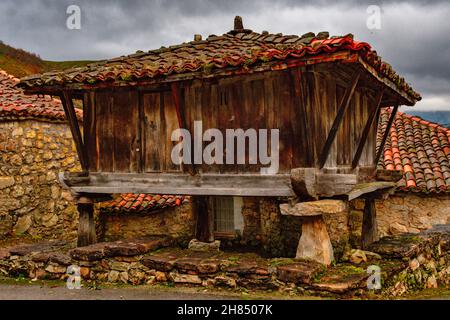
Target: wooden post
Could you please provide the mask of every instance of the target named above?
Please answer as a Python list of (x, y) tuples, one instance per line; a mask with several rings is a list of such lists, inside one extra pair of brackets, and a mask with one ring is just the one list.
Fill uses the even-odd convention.
[(68, 91), (64, 91), (60, 96), (61, 102), (67, 118), (76, 147), (79, 160), (83, 171), (88, 171), (88, 162), (81, 133), (72, 100), (71, 96)]
[(374, 121), (379, 113), (381, 106), (381, 102), (383, 97), (384, 91), (384, 89), (381, 89), (376, 99), (376, 106), (370, 115), (367, 121), (364, 129), (361, 135), (359, 140), (357, 149), (352, 162), (352, 168), (356, 168), (359, 162), (360, 158), (368, 137), (370, 131), (373, 125)]
[(362, 229), (361, 240), (361, 245), (363, 249), (365, 249), (374, 242), (379, 240), (377, 229), (376, 213), (375, 200), (372, 198), (366, 198), (365, 203), (364, 209)]
[(77, 207), (79, 215), (78, 233), (78, 237), (77, 246), (80, 247), (87, 246), (93, 244), (97, 242), (96, 235), (94, 219), (94, 204), (93, 199), (86, 197), (80, 197), (77, 202)]
[(379, 146), (378, 152), (377, 152), (375, 161), (375, 165), (377, 165), (380, 159), (380, 158), (384, 151), (384, 147), (386, 142), (389, 135), (390, 129), (393, 123), (397, 113), (399, 106), (400, 105), (396, 104), (393, 109), (391, 113), (390, 117), (381, 142)]
[(196, 219), (196, 229), (195, 231), (197, 240), (203, 242), (210, 242), (214, 241), (213, 226), (213, 214), (210, 202), (208, 197), (204, 196), (193, 196), (192, 199), (193, 208)]

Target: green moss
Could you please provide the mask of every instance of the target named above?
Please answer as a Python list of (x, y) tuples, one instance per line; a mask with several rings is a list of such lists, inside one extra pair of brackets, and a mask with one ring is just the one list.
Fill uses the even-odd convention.
[(275, 258), (270, 260), (269, 261), (269, 266), (276, 267), (276, 266), (280, 266), (289, 264), (297, 262), (294, 259), (290, 258)]

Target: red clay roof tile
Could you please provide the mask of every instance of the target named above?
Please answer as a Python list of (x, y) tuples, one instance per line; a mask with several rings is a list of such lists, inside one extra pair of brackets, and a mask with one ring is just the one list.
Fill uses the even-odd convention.
[[(91, 86), (102, 83), (112, 85), (122, 82), (129, 82), (145, 80), (177, 74), (196, 72), (200, 74), (210, 74), (213, 69), (237, 68), (243, 72), (256, 68), (265, 63), (273, 61), (281, 64), (272, 66), (273, 71), (296, 65), (298, 59), (305, 58), (307, 63), (318, 62), (330, 62), (345, 58), (337, 53), (349, 51), (356, 53), (382, 77), (391, 80), (399, 91), (406, 92), (413, 101), (421, 100), (420, 95), (411, 88), (402, 77), (395, 73), (390, 65), (382, 61), (368, 43), (355, 41), (352, 35), (328, 38), (328, 33), (324, 32), (318, 34), (310, 33), (303, 35), (302, 37), (278, 34), (240, 33), (230, 32), (221, 36), (211, 36), (206, 40), (190, 42), (146, 52), (138, 51), (137, 53), (59, 72), (54, 72), (22, 78), (20, 86), (24, 88), (35, 88), (77, 84)], [(329, 54), (336, 54), (335, 58)]]
[[(424, 120), (419, 117), (406, 114), (402, 112), (398, 112), (391, 129), (384, 149), (383, 156), (380, 160), (379, 166), (388, 170), (401, 170), (404, 172), (403, 177), (398, 184), (400, 190), (404, 191), (423, 192), (427, 193), (450, 192), (450, 130), (437, 124)], [(378, 144), (380, 143), (382, 135), (385, 131), (390, 114), (392, 110), (388, 109), (381, 112), (378, 130)]]
[[(20, 80), (0, 69), (0, 120), (15, 120), (36, 119), (41, 120), (65, 122), (65, 115), (63, 109), (59, 100), (54, 99), (49, 96), (25, 95), (22, 89), (18, 88), (16, 85)], [(79, 119), (82, 119), (82, 111), (77, 109), (77, 115)]]
[(145, 213), (171, 207), (179, 206), (189, 201), (189, 197), (184, 196), (164, 195), (138, 194), (121, 194), (111, 201), (100, 204), (103, 211), (110, 213), (136, 213), (145, 212)]

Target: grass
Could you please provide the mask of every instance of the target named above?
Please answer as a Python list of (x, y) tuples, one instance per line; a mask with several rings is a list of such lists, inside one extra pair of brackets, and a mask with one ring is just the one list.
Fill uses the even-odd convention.
[(58, 71), (71, 68), (84, 66), (95, 61), (49, 61), (43, 60), (37, 55), (21, 49), (17, 49), (1, 42), (0, 40), (0, 68), (12, 75), (19, 78), (34, 74), (52, 71)]

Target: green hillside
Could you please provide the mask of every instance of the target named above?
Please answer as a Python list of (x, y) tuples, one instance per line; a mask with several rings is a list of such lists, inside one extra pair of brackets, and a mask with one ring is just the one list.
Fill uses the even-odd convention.
[(0, 41), (0, 68), (13, 75), (19, 78), (22, 77), (33, 74), (65, 69), (79, 66), (83, 66), (94, 61), (50, 61), (42, 60), (38, 55), (26, 51), (22, 49), (17, 49), (6, 44)]

